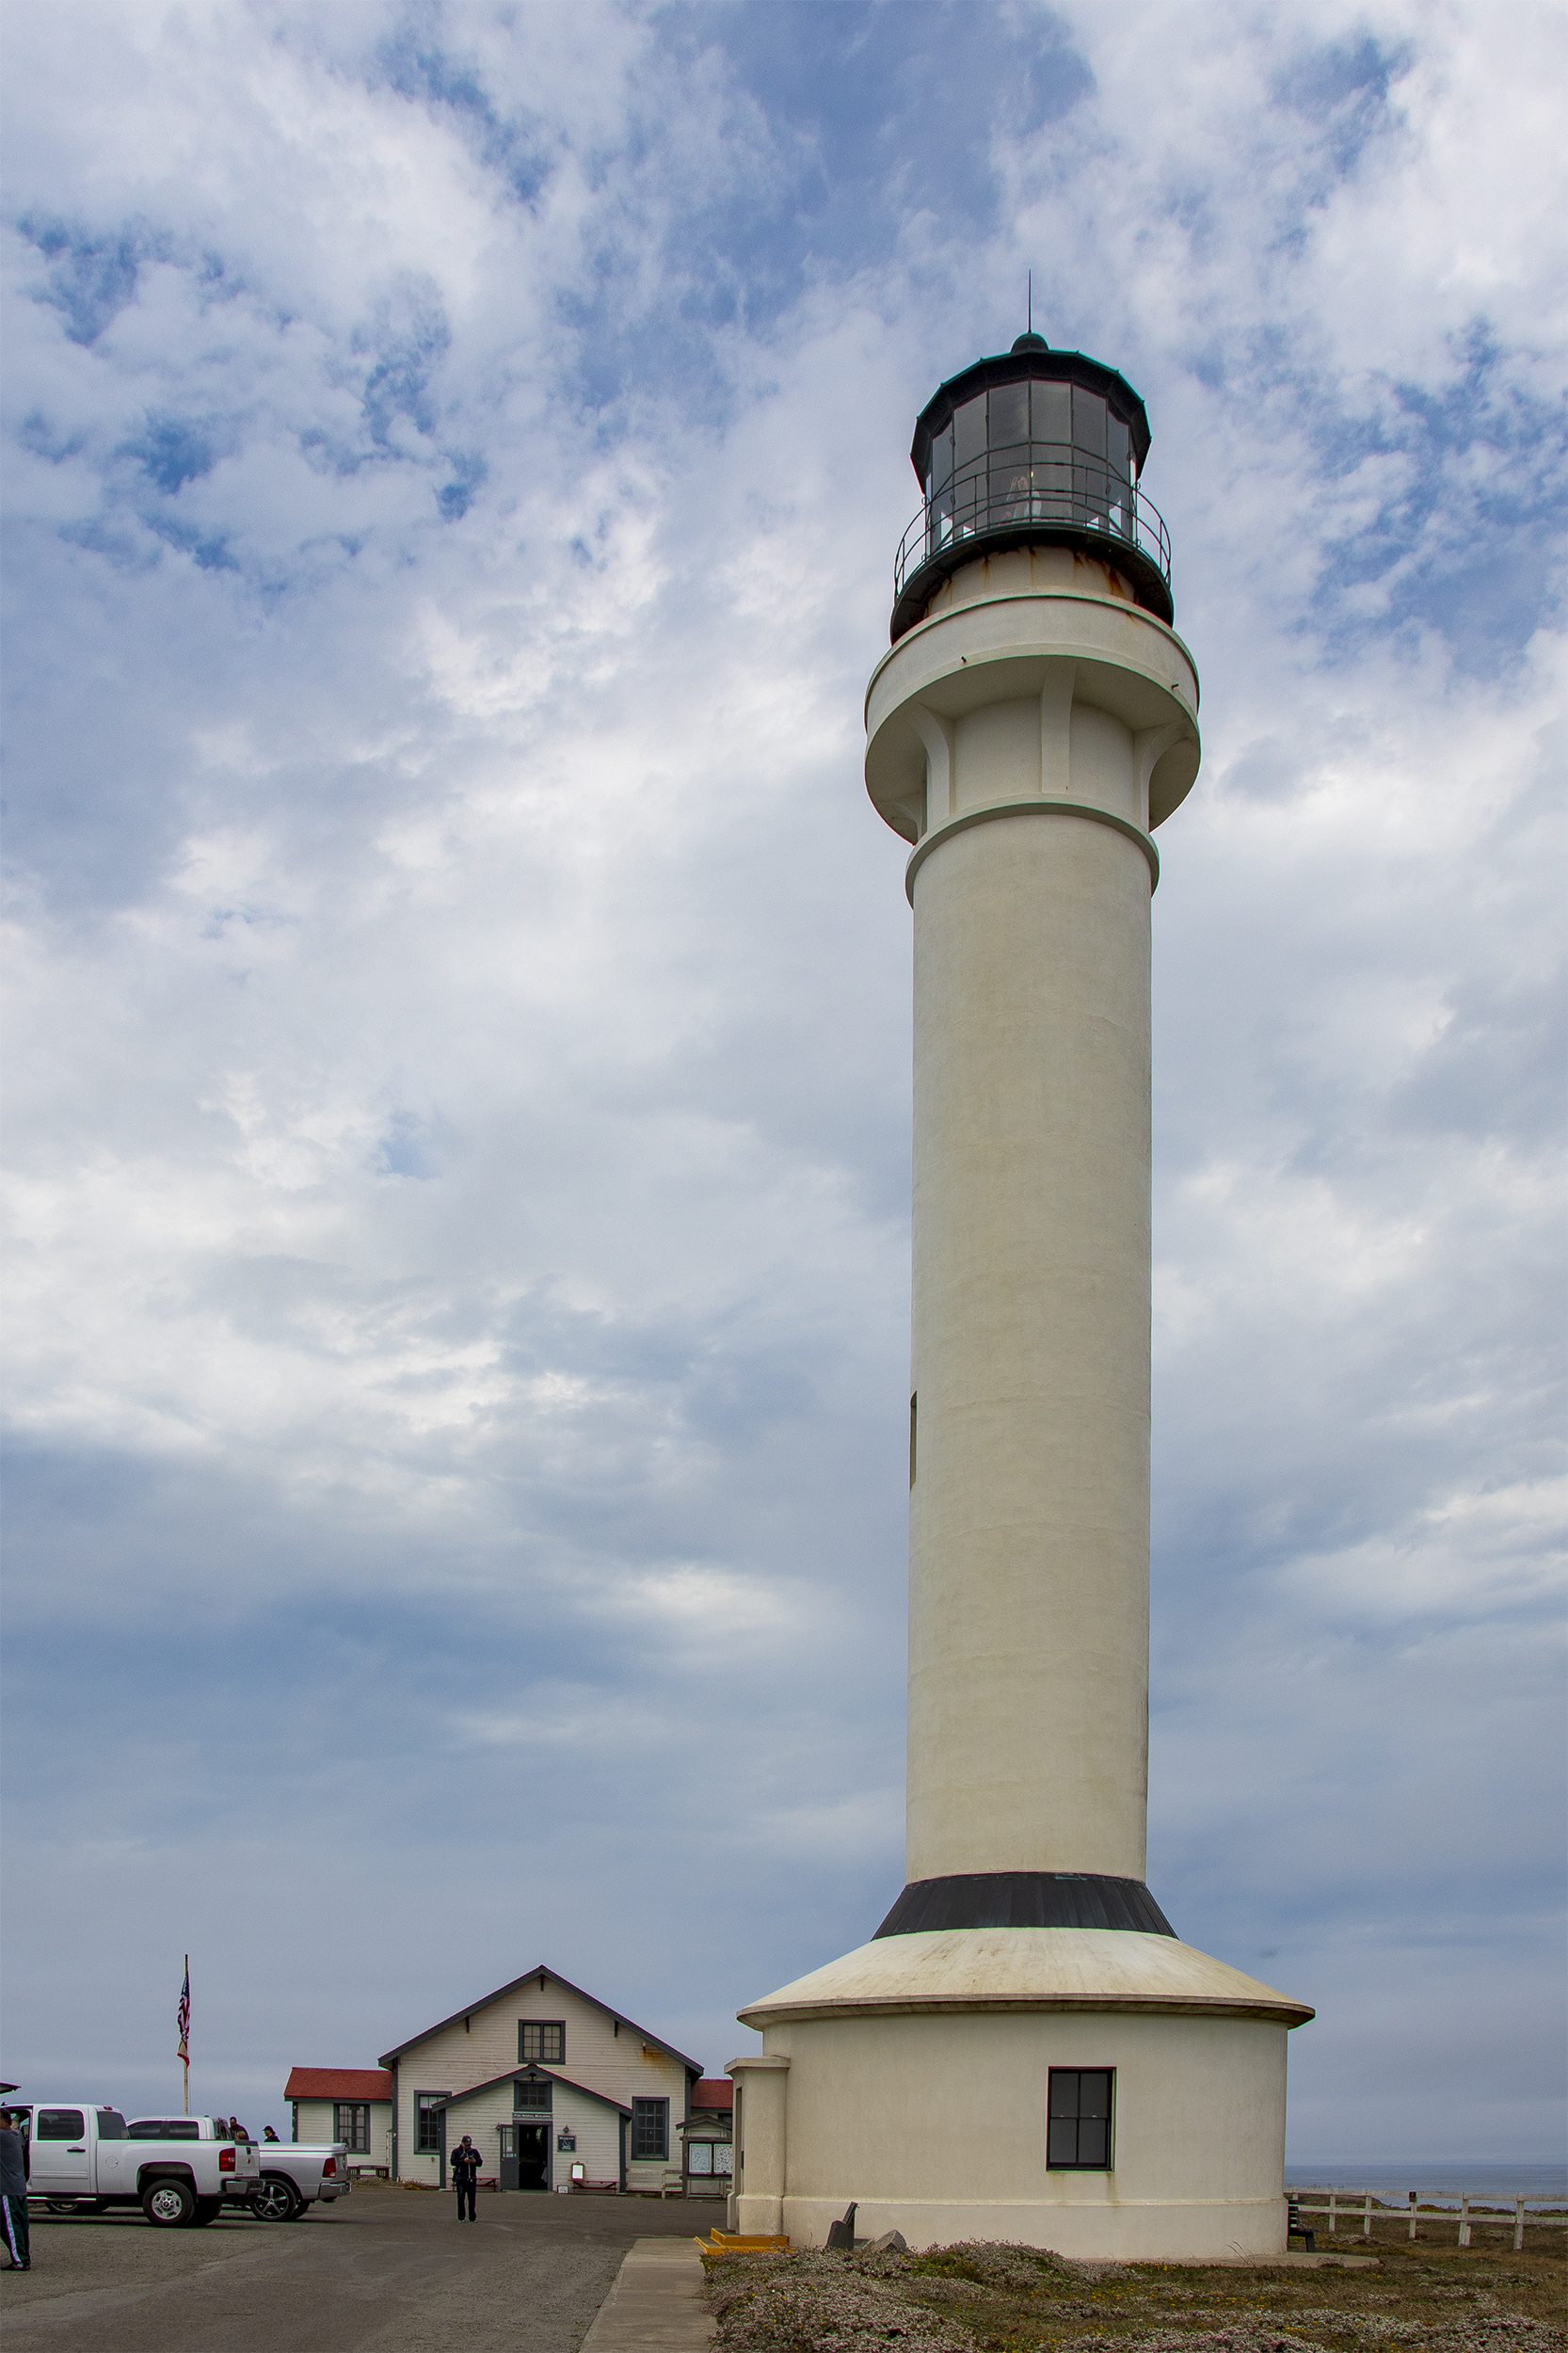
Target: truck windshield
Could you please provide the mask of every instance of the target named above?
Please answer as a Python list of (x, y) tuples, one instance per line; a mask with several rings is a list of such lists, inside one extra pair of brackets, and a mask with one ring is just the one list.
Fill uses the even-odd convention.
[(127, 2129), (126, 2137), (136, 2139), (169, 2140), (198, 2140), (200, 2137), (200, 2121), (194, 2119), (151, 2119), (134, 2121)]

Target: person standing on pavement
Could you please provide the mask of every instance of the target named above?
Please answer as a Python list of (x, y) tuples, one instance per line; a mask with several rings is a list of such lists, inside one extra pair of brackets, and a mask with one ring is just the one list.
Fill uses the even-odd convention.
[(27, 2142), (16, 2129), (11, 2111), (0, 2109), (0, 2215), (3, 2218), (4, 2236), (13, 2269), (30, 2269), (30, 2246), (26, 2199), (29, 2169)]
[(465, 2217), (465, 2200), (467, 2204), (467, 2219), (476, 2220), (476, 2185), (480, 2163), (480, 2153), (472, 2146), (470, 2135), (465, 2133), (459, 2145), (452, 2151), (451, 2164), (454, 2182), (456, 2188), (459, 2222)]

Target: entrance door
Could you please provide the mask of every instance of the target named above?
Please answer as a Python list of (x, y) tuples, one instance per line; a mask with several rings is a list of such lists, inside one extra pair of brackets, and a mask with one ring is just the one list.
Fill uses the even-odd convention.
[(501, 2191), (516, 2191), (519, 2187), (519, 2161), (517, 2146), (517, 2126), (505, 2125), (500, 2128), (499, 2187)]
[(546, 2191), (549, 2187), (549, 2123), (517, 2123), (513, 2128), (517, 2140), (518, 2187), (525, 2191)]
[(34, 2194), (82, 2195), (89, 2189), (88, 2164), (85, 2111), (79, 2108), (40, 2107), (35, 2113), (31, 2145), (30, 2188)]

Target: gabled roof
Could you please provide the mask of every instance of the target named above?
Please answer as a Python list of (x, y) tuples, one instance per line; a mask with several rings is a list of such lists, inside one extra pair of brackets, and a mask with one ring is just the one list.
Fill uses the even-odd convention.
[(554, 2070), (531, 2063), (493, 2077), (457, 2093), (447, 2095), (441, 2105), (446, 2109), (506, 2082), (540, 2076), (547, 2076), (551, 2081), (615, 2110), (623, 2117), (631, 2117), (632, 2108), (567, 2077)]
[(590, 2005), (682, 2065), (695, 2081), (703, 2075), (700, 2065), (616, 2009), (540, 1963), (492, 1992), (465, 2006), (432, 2026), (381, 2056), (380, 2066), (386, 2068), (432, 2037), (519, 1990), (532, 1979), (544, 1978)]
[(282, 2096), (287, 2100), (314, 2099), (351, 2102), (390, 2102), (392, 2097), (392, 2077), (383, 2070), (346, 2070), (295, 2067), (291, 2072)]

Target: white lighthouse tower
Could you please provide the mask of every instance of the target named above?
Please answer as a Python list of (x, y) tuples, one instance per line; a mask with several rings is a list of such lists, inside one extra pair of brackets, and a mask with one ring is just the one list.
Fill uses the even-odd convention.
[(764, 2053), (737, 2062), (736, 2224), (818, 2245), (853, 2199), (862, 2234), (897, 2227), (914, 2246), (973, 2238), (1024, 2241), (1083, 2256), (1271, 2254), (1283, 2249), (1286, 2035), (1310, 2009), (1179, 1941), (1145, 1885), (1150, 1373), (1150, 902), (1160, 871), (1153, 832), (1181, 803), (1199, 769), (1198, 676), (1173, 622), (1166, 532), (1138, 484), (1150, 439), (1144, 403), (1115, 370), (1031, 334), (943, 384), (919, 417), (911, 452), (923, 503), (898, 555), (890, 648), (868, 687), (866, 781), (878, 813), (912, 845), (904, 874), (914, 923), (914, 1189), (907, 1885), (870, 1944), (743, 2009)]

